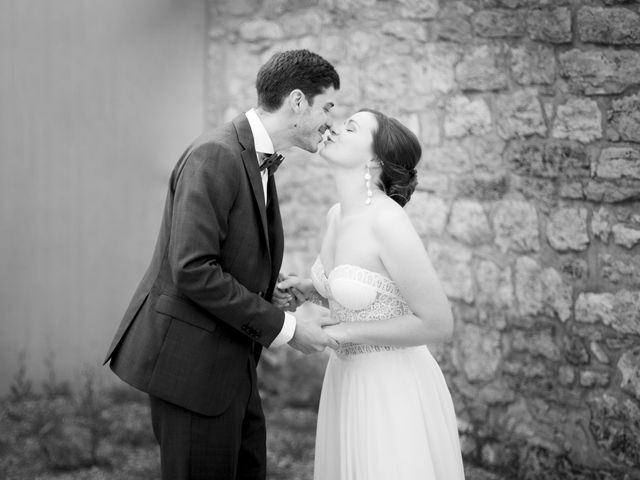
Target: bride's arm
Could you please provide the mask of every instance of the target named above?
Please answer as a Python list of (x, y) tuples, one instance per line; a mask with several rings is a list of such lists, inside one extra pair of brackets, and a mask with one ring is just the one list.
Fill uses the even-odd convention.
[(391, 278), (395, 282), (413, 314), (372, 322), (348, 322), (326, 327), (326, 331), (340, 343), (347, 342), (378, 345), (413, 346), (442, 342), (450, 339), (453, 332), (453, 318), (449, 302), (421, 240), (403, 209), (395, 204), (382, 209), (373, 224), (373, 232), (379, 247), (380, 258)]

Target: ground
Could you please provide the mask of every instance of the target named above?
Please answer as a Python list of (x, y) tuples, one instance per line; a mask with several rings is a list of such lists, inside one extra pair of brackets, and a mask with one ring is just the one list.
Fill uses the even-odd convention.
[[(9, 395), (0, 402), (0, 478), (8, 480), (137, 480), (159, 478), (159, 453), (151, 430), (149, 408), (145, 396), (125, 386), (98, 393), (90, 383), (83, 392), (74, 394), (65, 389), (48, 394), (35, 394)], [(312, 475), (316, 414), (315, 406), (298, 400), (292, 405), (273, 393), (263, 392), (268, 435), (268, 479), (273, 480), (312, 480)], [(496, 480), (497, 476), (469, 467), (467, 474), (468, 480)]]

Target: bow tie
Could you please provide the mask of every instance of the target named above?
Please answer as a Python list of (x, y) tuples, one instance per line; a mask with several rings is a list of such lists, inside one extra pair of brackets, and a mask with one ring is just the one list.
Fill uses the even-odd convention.
[(268, 169), (268, 174), (273, 175), (277, 169), (284, 159), (282, 155), (275, 153), (271, 154), (264, 154), (264, 159), (259, 168), (260, 171), (263, 171), (264, 169)]

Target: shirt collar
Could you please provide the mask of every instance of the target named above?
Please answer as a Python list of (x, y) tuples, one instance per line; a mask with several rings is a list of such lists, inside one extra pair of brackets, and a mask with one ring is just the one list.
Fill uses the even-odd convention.
[(262, 153), (271, 154), (275, 152), (272, 141), (268, 133), (254, 108), (248, 110), (245, 114), (250, 126), (254, 140), (254, 144), (256, 153)]

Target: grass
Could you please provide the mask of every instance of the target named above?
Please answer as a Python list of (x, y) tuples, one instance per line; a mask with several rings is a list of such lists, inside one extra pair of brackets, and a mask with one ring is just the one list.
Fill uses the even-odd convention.
[[(7, 396), (0, 400), (0, 480), (130, 480), (159, 478), (159, 450), (152, 432), (149, 407), (146, 395), (124, 384), (101, 390), (97, 387), (94, 376), (88, 371), (83, 372), (81, 386), (76, 392), (66, 383), (57, 380), (50, 361), (48, 377), (37, 390), (28, 378), (22, 357)], [(308, 357), (297, 358), (289, 365), (287, 358), (267, 355), (259, 377), (267, 425), (267, 460), (268, 478), (282, 480), (311, 480), (317, 404), (324, 364)], [(315, 371), (315, 379), (309, 380), (309, 371)], [(306, 388), (300, 388), (300, 379), (304, 379)]]

